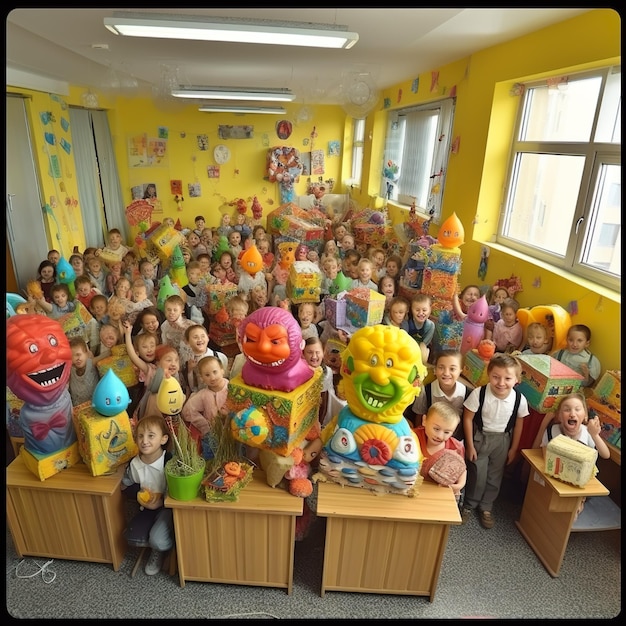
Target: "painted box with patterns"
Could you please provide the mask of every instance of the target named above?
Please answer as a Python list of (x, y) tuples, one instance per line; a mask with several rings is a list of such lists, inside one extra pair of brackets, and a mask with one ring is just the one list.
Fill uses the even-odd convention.
[(371, 289), (359, 287), (351, 290), (346, 293), (346, 318), (349, 323), (356, 328), (361, 328), (378, 324), (382, 322), (386, 300), (385, 296)]

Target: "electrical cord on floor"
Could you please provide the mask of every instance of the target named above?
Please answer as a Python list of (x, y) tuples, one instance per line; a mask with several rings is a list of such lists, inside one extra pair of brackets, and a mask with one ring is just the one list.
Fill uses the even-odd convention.
[(43, 582), (47, 584), (52, 583), (55, 579), (57, 573), (48, 568), (53, 563), (53, 559), (49, 560), (43, 564), (34, 561), (35, 565), (37, 565), (39, 569), (35, 572), (31, 574), (20, 574), (18, 571), (21, 564), (25, 563), (25, 559), (22, 559), (18, 564), (15, 569), (16, 577), (24, 579), (36, 577), (37, 575), (41, 574)]

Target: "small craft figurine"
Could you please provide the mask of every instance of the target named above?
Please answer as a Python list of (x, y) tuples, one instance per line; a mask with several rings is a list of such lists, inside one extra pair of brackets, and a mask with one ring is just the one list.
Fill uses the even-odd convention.
[(479, 343), (484, 337), (484, 326), (485, 322), (488, 318), (488, 303), (486, 298), (483, 294), (483, 296), (471, 304), (463, 322), (463, 331), (460, 350), (463, 355), (470, 350), (478, 347)]

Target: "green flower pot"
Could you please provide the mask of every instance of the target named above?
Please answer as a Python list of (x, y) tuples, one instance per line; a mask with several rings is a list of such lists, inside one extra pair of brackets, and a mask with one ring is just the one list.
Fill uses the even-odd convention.
[(192, 500), (197, 497), (204, 474), (205, 468), (204, 464), (196, 473), (189, 475), (175, 475), (165, 472), (166, 480), (168, 488), (168, 494), (173, 498), (177, 500), (184, 501)]

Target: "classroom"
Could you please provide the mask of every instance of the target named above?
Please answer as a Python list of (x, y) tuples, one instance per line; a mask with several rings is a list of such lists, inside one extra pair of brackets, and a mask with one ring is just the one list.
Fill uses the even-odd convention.
[[(354, 505), (367, 490), (312, 479), (313, 501), (285, 491), (285, 478), (271, 494), (282, 514), (261, 515), (263, 504), (247, 502), (274, 485), (255, 478), (240, 491), (239, 510), (205, 511), (249, 528), (256, 514), (278, 535), (285, 529), (291, 541), (255, 547), (245, 574), (230, 571), (227, 556), (207, 568), (183, 531), (190, 508), (167, 496), (177, 547), (162, 548), (156, 574), (139, 561), (147, 548), (122, 539), (123, 524), (110, 509), (129, 508), (119, 491), (124, 467), (90, 468), (100, 492), (90, 497), (103, 507), (107, 538), (95, 557), (49, 547), (20, 530), (29, 526), (37, 491), (66, 480), (75, 467), (65, 472), (46, 465), (27, 437), (20, 440), (21, 398), (7, 347), (7, 467), (21, 472), (7, 479), (7, 497), (16, 504), (7, 515), (8, 612), (17, 617), (131, 617), (137, 614), (126, 599), (122, 611), (88, 613), (79, 600), (66, 613), (47, 584), (50, 610), (25, 605), (22, 577), (15, 576), (32, 557), (38, 562), (57, 557), (53, 567), (68, 580), (124, 574), (127, 584), (110, 588), (126, 595), (156, 581), (162, 598), (146, 617), (203, 617), (202, 588), (212, 589), (213, 613), (234, 618), (245, 615), (297, 618), (293, 602), (310, 603), (310, 617), (612, 617), (620, 603), (621, 432), (619, 407), (621, 364), (620, 15), (611, 9), (593, 9), (492, 46), (475, 48), (470, 55), (424, 69), (380, 90), (370, 110), (317, 102), (312, 95), (281, 103), (284, 113), (204, 112), (188, 100), (173, 98), (161, 89), (172, 78), (161, 63), (162, 84), (147, 90), (37, 79), (12, 54), (7, 55), (7, 340), (21, 313), (41, 315), (41, 329), (24, 326), (38, 341), (51, 320), (71, 313), (97, 372), (99, 362), (123, 352), (128, 433), (132, 441), (152, 380), (140, 333), (155, 336), (159, 362), (168, 343), (180, 354), (181, 420), (206, 428), (183, 404), (207, 385), (231, 408), (234, 398), (263, 397), (294, 412), (301, 390), (306, 403), (317, 404), (323, 376), (295, 368), (279, 383), (262, 382), (259, 395), (241, 338), (263, 312), (306, 337), (319, 337), (324, 385), (325, 414), (317, 419), (323, 444), (320, 474), (334, 476), (327, 452), (337, 436), (323, 435), (329, 420), (334, 428), (347, 405), (354, 411), (350, 387), (357, 384), (346, 364), (360, 361), (352, 333), (392, 324), (389, 303), (405, 300), (407, 309), (401, 325), (420, 344), (411, 310), (419, 293), (429, 296), (430, 347), (419, 345), (416, 371), (422, 387), (434, 380), (438, 351), (460, 350), (468, 389), (487, 384), (489, 357), (481, 357), (478, 341), (498, 337), (463, 322), (477, 311), (462, 300), (463, 287), (478, 287), (474, 302), (486, 301), (500, 287), (507, 292), (520, 333), (516, 345), (496, 348), (525, 365), (520, 387), (528, 418), (519, 449), (538, 447), (561, 375), (552, 370), (540, 384), (539, 396), (527, 391), (543, 374), (521, 350), (531, 350), (526, 330), (535, 321), (548, 328), (546, 350), (564, 355), (569, 327), (592, 330), (586, 351), (596, 359), (591, 373), (575, 372), (574, 389), (583, 391), (590, 418), (599, 415), (598, 473), (586, 499), (609, 497), (610, 524), (600, 521), (576, 533), (576, 510), (562, 529), (563, 546), (558, 556), (547, 556), (523, 508), (538, 487), (527, 475), (539, 471), (530, 455), (518, 455), (515, 472), (506, 475), (494, 504), (495, 527), (479, 504), (476, 514), (465, 518), (463, 500), (451, 498), (428, 547), (414, 539), (435, 573), (426, 584), (417, 573), (407, 589), (389, 575), (384, 584), (368, 583), (368, 568), (363, 563), (359, 581), (334, 562), (341, 552), (357, 574), (362, 551), (355, 538), (376, 532), (403, 534), (403, 515), (424, 521), (424, 512), (398, 510), (391, 526), (369, 511), (370, 531), (336, 512), (355, 491)], [(582, 92), (577, 84), (602, 85), (602, 114), (612, 116), (613, 131), (578, 152), (597, 151), (583, 166), (528, 159), (542, 156), (532, 106), (559, 92), (563, 99)], [(463, 532), (472, 541), (510, 542), (512, 559), (522, 559), (525, 575), (545, 579), (545, 588), (527, 607), (494, 601), (500, 585), (522, 585), (512, 572), (496, 583), (493, 599), (466, 601), (460, 609), (446, 595), (456, 595), (455, 552), (464, 553)], [(392, 140), (397, 131), (428, 110), (442, 130), (427, 146), (434, 149), (423, 186), (411, 196), (406, 153)], [(552, 583), (566, 584), (570, 599), (578, 596), (584, 554), (606, 555), (594, 565), (601, 602), (586, 591), (578, 603), (554, 600)], [(306, 444), (303, 415), (286, 444), (279, 437), (264, 444), (280, 459)], [(93, 389), (70, 406), (74, 426), (97, 404)], [(219, 381), (195, 370), (201, 357), (218, 356)], [(255, 569), (280, 554), (285, 570), (257, 580)], [(521, 187), (506, 195), (524, 175), (545, 194), (547, 206)], [(383, 295), (388, 259), (398, 267), (394, 294)], [(588, 221), (599, 226), (576, 245), (568, 233)], [(563, 135), (585, 125), (563, 108)], [(412, 559), (384, 555), (390, 567), (412, 571)], [(356, 248), (364, 278), (346, 258), (346, 249)], [(524, 126), (521, 103), (529, 108), (529, 136), (519, 140)], [(220, 589), (228, 589), (238, 610), (219, 600)], [(22, 474), (21, 460), (31, 451), (38, 454)], [(111, 298), (127, 308), (112, 319)], [(334, 274), (325, 271), (326, 256), (337, 259)], [(141, 325), (150, 315), (158, 322), (158, 331)], [(562, 506), (578, 498), (557, 491)], [(482, 568), (493, 566), (487, 555), (476, 557)], [(78, 390), (68, 375), (63, 393)], [(122, 296), (114, 287), (122, 278), (128, 283)], [(91, 493), (89, 470), (80, 492)], [(77, 345), (67, 332), (67, 357)], [(198, 442), (208, 440), (199, 429), (191, 429)], [(385, 493), (386, 500), (419, 500)], [(198, 335), (199, 353), (185, 329)], [(384, 550), (372, 548), (366, 558), (378, 558)], [(237, 541), (225, 528), (221, 541)], [(354, 545), (338, 533), (354, 533)]]

